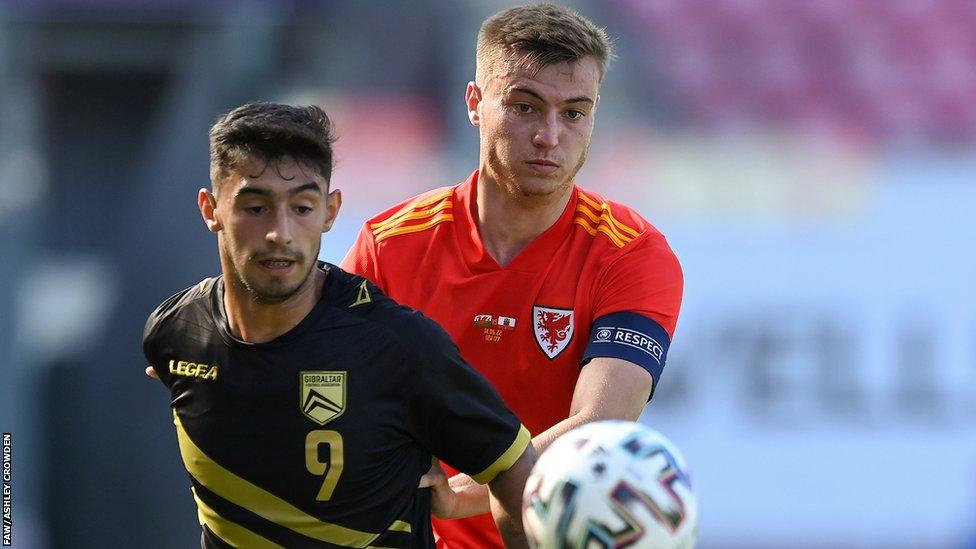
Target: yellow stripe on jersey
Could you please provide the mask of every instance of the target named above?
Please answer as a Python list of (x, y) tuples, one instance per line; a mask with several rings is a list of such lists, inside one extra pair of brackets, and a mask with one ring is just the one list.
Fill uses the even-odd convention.
[[(398, 520), (393, 522), (387, 530), (392, 531), (408, 533), (412, 533), (412, 527), (410, 523)], [(395, 549), (391, 547), (378, 546), (370, 545), (365, 549)]]
[(191, 488), (196, 503), (201, 524), (205, 524), (217, 537), (234, 547), (243, 547), (261, 549), (282, 549), (282, 547), (247, 529), (222, 517), (197, 496), (195, 490)]
[(371, 226), (374, 236), (378, 235), (384, 231), (394, 229), (406, 222), (412, 220), (430, 217), (446, 209), (450, 210), (453, 207), (451, 201), (446, 200), (430, 208), (414, 211), (397, 219), (392, 224), (387, 221), (376, 223)]
[(607, 236), (619, 249), (626, 245), (626, 242), (622, 241), (614, 232), (610, 230), (606, 224), (600, 224), (595, 227), (584, 217), (575, 217), (574, 223), (578, 224), (591, 235), (595, 237), (598, 232), (601, 232)]
[(402, 234), (407, 234), (422, 231), (443, 222), (453, 220), (453, 214), (446, 212), (442, 212), (426, 222), (419, 224), (398, 226), (387, 230), (379, 234), (374, 233), (374, 241), (378, 243), (390, 237)]
[[(449, 189), (420, 202), (409, 204), (389, 217), (385, 220), (371, 224), (370, 227), (375, 233), (412, 218), (418, 213), (426, 207), (437, 202), (444, 200), (452, 195), (454, 189)], [(448, 199), (436, 208), (450, 207), (453, 203)]]
[(412, 533), (412, 526), (410, 523), (400, 520), (396, 520), (387, 530), (401, 532)]
[[(613, 233), (616, 241), (620, 241), (625, 244), (634, 239), (623, 234), (612, 225), (606, 215), (608, 211), (604, 210), (599, 217), (585, 206), (581, 204), (576, 209), (577, 214), (582, 214), (590, 219), (593, 223), (591, 226), (596, 230), (601, 227)], [(580, 216), (575, 219), (581, 219)]]
[(484, 484), (494, 479), (500, 472), (508, 470), (518, 459), (531, 441), (531, 436), (529, 431), (522, 425), (515, 439), (508, 449), (488, 467), (483, 471), (471, 477), (480, 484)]
[(199, 482), (218, 496), (272, 522), (313, 539), (347, 547), (362, 548), (367, 546), (377, 539), (380, 535), (355, 530), (320, 520), (226, 469), (207, 456), (191, 439), (183, 427), (178, 414), (174, 411), (174, 423), (176, 427), (181, 456), (188, 472)]
[(632, 238), (636, 238), (640, 233), (636, 230), (624, 224), (613, 217), (608, 204), (604, 203), (597, 203), (580, 190), (577, 195), (582, 201), (594, 209), (599, 211), (602, 210), (613, 225), (621, 232), (628, 235)]

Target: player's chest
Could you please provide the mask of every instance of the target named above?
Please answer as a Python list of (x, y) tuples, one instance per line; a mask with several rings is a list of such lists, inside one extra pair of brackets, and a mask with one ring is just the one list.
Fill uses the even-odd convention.
[[(207, 454), (198, 457), (188, 445), (180, 445), (185, 458), (211, 460), (260, 487), (274, 490), (288, 501), (299, 501), (331, 518), (343, 517), (358, 508), (364, 517), (393, 505), (390, 499), (415, 490), (416, 480), (430, 461), (408, 435), (409, 401), (404, 395), (411, 392), (409, 373), (395, 347), (381, 343), (375, 345), (348, 335), (344, 345), (328, 351), (324, 340), (312, 347), (277, 348), (270, 352), (231, 348), (220, 350), (205, 358), (218, 373), (213, 379), (184, 377), (173, 384), (173, 405), (189, 438)], [(381, 497), (368, 497), (358, 487), (376, 481), (388, 490)]]
[(567, 361), (574, 369), (582, 351), (580, 345), (590, 327), (593, 306), (592, 293), (583, 289), (588, 283), (578, 269), (554, 267), (546, 272), (532, 273), (504, 270), (474, 275), (429, 272), (429, 278), (436, 282), (434, 290), (422, 294), (410, 289), (403, 291), (407, 296), (393, 296), (420, 310), (443, 326), (459, 346), (467, 360), (477, 363), (506, 352), (506, 362), (515, 372), (534, 366), (547, 367)]
[(174, 402), (183, 401), (203, 414), (213, 410), (250, 410), (260, 414), (301, 421), (303, 417), (313, 423), (323, 424), (343, 414), (351, 407), (373, 408), (396, 399), (396, 385), (402, 359), (390, 346), (378, 345), (371, 338), (346, 334), (335, 337), (321, 337), (308, 342), (268, 349), (256, 349), (222, 345), (191, 345), (175, 349), (163, 365), (171, 376)]

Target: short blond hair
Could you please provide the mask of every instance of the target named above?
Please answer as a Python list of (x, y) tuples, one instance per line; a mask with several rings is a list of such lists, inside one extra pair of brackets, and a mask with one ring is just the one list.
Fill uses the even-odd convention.
[(553, 63), (574, 62), (591, 55), (598, 62), (601, 81), (612, 57), (612, 46), (604, 30), (572, 9), (551, 4), (514, 6), (485, 19), (478, 36), (476, 59), (476, 83), (484, 85), (487, 77), (495, 71), (500, 63), (508, 62), (518, 66), (538, 70)]

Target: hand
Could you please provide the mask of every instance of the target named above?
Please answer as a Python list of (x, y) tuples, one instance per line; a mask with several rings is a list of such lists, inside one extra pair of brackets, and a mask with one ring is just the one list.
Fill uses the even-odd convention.
[(446, 474), (439, 464), (438, 460), (432, 457), (431, 462), (431, 466), (427, 473), (421, 477), (418, 488), (431, 488), (431, 510), (433, 515), (438, 518), (445, 519), (455, 518), (454, 514), (457, 507), (457, 495), (450, 485)]
[(147, 366), (145, 369), (145, 373), (148, 377), (159, 380), (159, 378), (158, 374), (152, 366)]

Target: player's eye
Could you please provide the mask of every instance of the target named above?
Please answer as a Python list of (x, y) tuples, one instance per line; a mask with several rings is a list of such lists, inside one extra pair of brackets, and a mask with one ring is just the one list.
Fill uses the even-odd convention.
[(563, 115), (567, 118), (574, 121), (582, 119), (585, 115), (585, 113), (581, 111), (577, 110), (569, 110)]
[(305, 215), (312, 212), (314, 208), (307, 206), (296, 206), (294, 209), (297, 213), (301, 215)]
[(517, 103), (513, 106), (517, 113), (524, 114), (529, 113), (533, 111), (533, 107), (526, 103)]
[(256, 215), (261, 213), (265, 210), (264, 206), (258, 205), (252, 206), (246, 206), (242, 209), (249, 214)]

